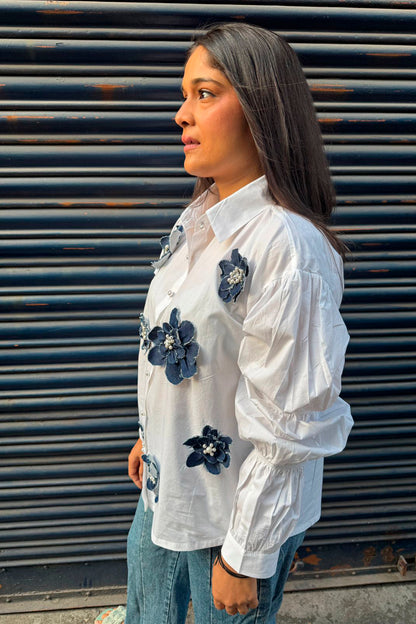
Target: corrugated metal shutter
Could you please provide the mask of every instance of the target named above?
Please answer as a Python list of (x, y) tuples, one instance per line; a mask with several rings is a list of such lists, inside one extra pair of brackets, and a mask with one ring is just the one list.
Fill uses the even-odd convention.
[(152, 273), (148, 262), (158, 254), (158, 238), (169, 230), (190, 192), (192, 181), (184, 175), (178, 133), (172, 119), (179, 102), (179, 80), (184, 53), (194, 29), (219, 20), (246, 20), (281, 32), (299, 53), (315, 99), (338, 192), (337, 226), (352, 245), (352, 256), (346, 267), (346, 293), (342, 309), (352, 337), (344, 381), (344, 397), (352, 403), (356, 424), (346, 452), (327, 462), (323, 519), (310, 533), (302, 553), (308, 572), (317, 573), (332, 565), (383, 569), (415, 539), (415, 381), (416, 153), (416, 100), (415, 67), (416, 15), (411, 2), (353, 0), (289, 1), (256, 3), (24, 2), (0, 1), (0, 130), (1, 290), (1, 492), (2, 565), (9, 567), (123, 559), (126, 534), (137, 496), (126, 476), (126, 456), (136, 436), (136, 389), (137, 319)]

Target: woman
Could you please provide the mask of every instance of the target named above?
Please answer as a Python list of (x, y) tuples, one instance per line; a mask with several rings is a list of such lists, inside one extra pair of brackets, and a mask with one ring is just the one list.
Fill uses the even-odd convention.
[(310, 93), (295, 53), (278, 35), (244, 23), (214, 26), (196, 40), (190, 49), (183, 77), (183, 103), (174, 120), (182, 129), (186, 171), (197, 178), (193, 201), (183, 213), (169, 236), (162, 239), (162, 250), (141, 319), (139, 373), (140, 438), (129, 455), (129, 474), (142, 493), (128, 543), (129, 579), (126, 624), (183, 624), (191, 595), (197, 624), (244, 623), (269, 624), (274, 623), (291, 563), (306, 531), (320, 516), (323, 457), (343, 450), (352, 424), (349, 407), (338, 397), (348, 335), (338, 310), (343, 291), (342, 244), (326, 225), (333, 208), (333, 191)]

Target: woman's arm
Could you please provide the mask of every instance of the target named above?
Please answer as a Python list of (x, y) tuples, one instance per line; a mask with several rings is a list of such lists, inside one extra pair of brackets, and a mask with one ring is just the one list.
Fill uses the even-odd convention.
[(340, 452), (345, 446), (352, 423), (349, 407), (339, 397), (348, 334), (329, 286), (318, 273), (293, 270), (268, 284), (257, 299), (249, 307), (243, 327), (244, 334), (239, 355), (239, 365), (242, 374), (236, 396), (236, 414), (241, 438), (253, 443), (253, 450), (241, 466), (229, 529), (222, 548), (223, 559), (238, 572), (257, 578), (267, 578), (275, 572), (280, 547), (294, 532), (299, 518), (303, 485), (303, 466), (305, 462)]

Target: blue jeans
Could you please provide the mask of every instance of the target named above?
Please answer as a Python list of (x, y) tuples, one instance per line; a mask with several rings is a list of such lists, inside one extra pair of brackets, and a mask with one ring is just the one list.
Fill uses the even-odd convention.
[(140, 499), (128, 539), (128, 583), (126, 624), (185, 624), (189, 601), (191, 597), (194, 611), (196, 624), (275, 624), (276, 616), (282, 602), (284, 586), (296, 551), (303, 541), (304, 533), (291, 537), (281, 548), (276, 572), (272, 578), (258, 580), (258, 607), (245, 615), (228, 615), (225, 610), (220, 611), (215, 608), (211, 593), (211, 574), (213, 563), (220, 547), (210, 548), (187, 552), (170, 551), (153, 544), (151, 540), (152, 512), (148, 509), (145, 513), (143, 503)]

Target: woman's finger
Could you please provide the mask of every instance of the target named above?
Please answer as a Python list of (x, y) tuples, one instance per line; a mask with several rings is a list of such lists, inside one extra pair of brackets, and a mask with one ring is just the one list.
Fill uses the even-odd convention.
[(215, 599), (213, 600), (215, 608), (218, 610), (223, 610), (225, 607), (225, 605), (221, 602)]
[(250, 608), (248, 605), (240, 605), (238, 608), (238, 613), (242, 615), (247, 614), (249, 612)]

